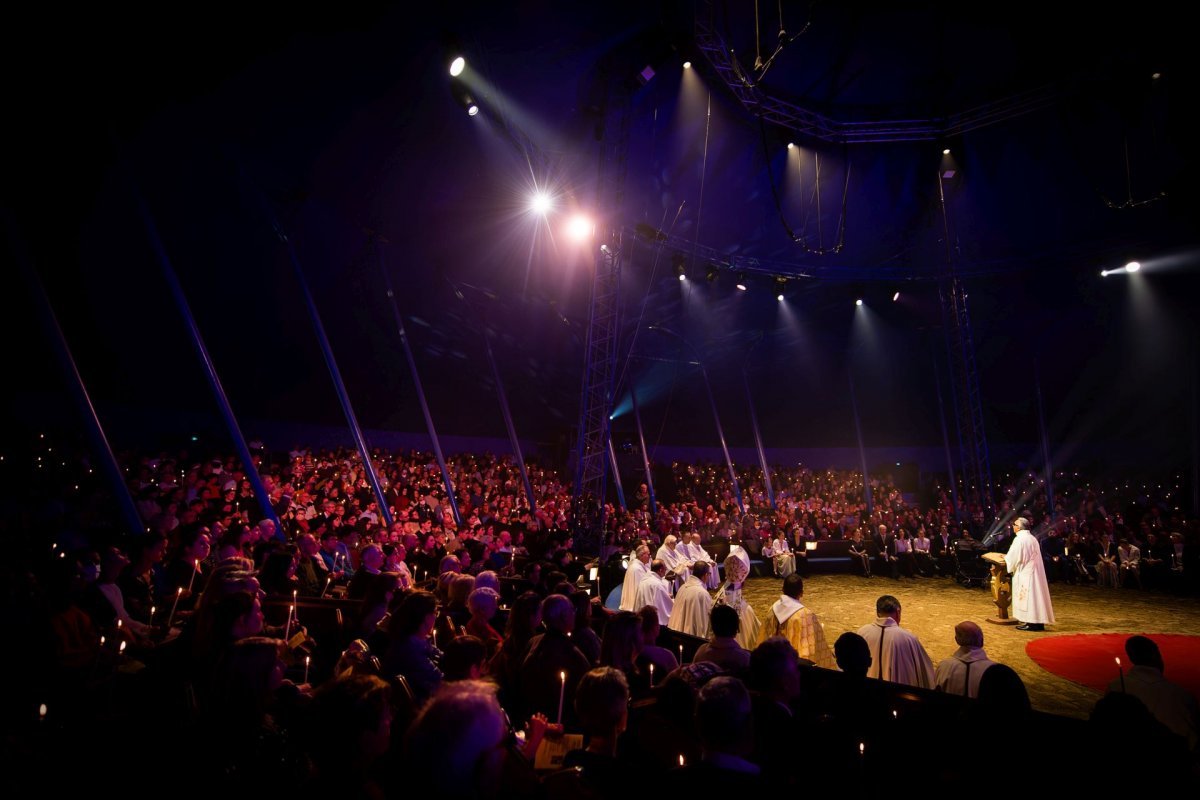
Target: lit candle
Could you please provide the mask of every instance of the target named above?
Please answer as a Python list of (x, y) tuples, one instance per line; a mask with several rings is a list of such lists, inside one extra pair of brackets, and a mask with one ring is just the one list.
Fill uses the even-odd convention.
[(680, 665), (684, 664), (683, 647), (682, 643), (678, 645), (679, 661)]
[(436, 650), (437, 647), (437, 631), (435, 626), (432, 632), (433, 645)]
[(101, 648), (103, 648), (105, 644), (106, 639), (105, 636), (101, 635), (99, 644)]
[(309, 681), (309, 668), (311, 659), (310, 655), (305, 657), (305, 663), (304, 682), (306, 685)]
[(566, 675), (565, 671), (560, 671), (560, 695), (558, 707), (557, 724), (561, 725), (562, 723), (563, 706), (565, 694), (565, 683)]
[(679, 754), (678, 759), (680, 768), (685, 766), (685, 758), (683, 754)]
[(118, 618), (116, 623), (116, 627), (119, 631), (122, 627), (123, 621), (119, 618)]
[(320, 596), (324, 597), (331, 583), (332, 577), (327, 577), (326, 582)]
[(153, 619), (156, 611), (156, 607), (152, 605), (150, 609), (150, 612), (148, 624), (151, 626), (153, 625)]
[(1126, 693), (1126, 688), (1124, 679), (1122, 663), (1120, 658), (1116, 656), (1115, 660), (1119, 673), (1122, 693)]
[(127, 645), (126, 641), (122, 640), (119, 645), (118, 650), (119, 654), (123, 654), (125, 650)]
[(285, 642), (290, 640), (290, 630), (293, 618), (294, 606), (289, 606), (289, 610), (287, 620), (285, 626), (285, 634), (284, 638)]
[(168, 630), (171, 627), (173, 622), (178, 603), (184, 590), (183, 587), (178, 587), (176, 597), (173, 603), (168, 619)]
[(200, 570), (200, 562), (198, 559), (194, 561), (194, 569), (189, 579), (189, 582), (187, 590), (190, 596), (193, 589), (194, 584), (195, 576)]
[(654, 666), (652, 662), (649, 666), (649, 673), (650, 685), (653, 686), (654, 682)]
[(44, 703), (39, 705), (39, 720), (44, 721), (47, 715), (48, 711), (47, 705)]

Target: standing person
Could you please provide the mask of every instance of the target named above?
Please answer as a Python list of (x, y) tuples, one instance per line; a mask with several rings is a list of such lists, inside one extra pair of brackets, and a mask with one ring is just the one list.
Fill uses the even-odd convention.
[(642, 578), (650, 573), (650, 549), (645, 543), (641, 543), (635, 549), (627, 565), (622, 588), (619, 610), (624, 611), (634, 611), (637, 591)]
[(661, 560), (656, 559), (651, 562), (650, 572), (643, 577), (638, 586), (633, 605), (634, 610), (640, 611), (647, 606), (654, 608), (657, 612), (660, 624), (667, 625), (673, 609), (673, 601), (670, 595), (668, 583), (665, 579), (666, 567)]
[(756, 646), (759, 640), (760, 624), (752, 607), (742, 595), (742, 587), (750, 572), (749, 556), (741, 545), (732, 545), (729, 554), (724, 561), (725, 579), (715, 598), (715, 605), (728, 605), (736, 611), (739, 619), (739, 625), (735, 639), (747, 652)]
[(816, 614), (801, 602), (803, 595), (803, 580), (799, 574), (793, 573), (784, 579), (780, 599), (772, 605), (770, 617), (762, 627), (760, 644), (773, 636), (781, 636), (787, 639), (800, 657), (810, 660), (819, 667), (832, 669), (836, 666), (833, 653), (826, 640), (823, 627)]
[(1012, 524), (1016, 535), (1005, 557), (1007, 569), (1013, 574), (1012, 585), (1013, 614), (1021, 621), (1016, 630), (1029, 631), (1044, 631), (1044, 624), (1053, 624), (1055, 620), (1039, 543), (1029, 530), (1029, 519), (1020, 516)]
[(861, 628), (858, 633), (867, 643), (873, 662), (868, 676), (927, 689), (934, 688), (935, 674), (931, 660), (916, 635), (900, 627), (901, 605), (898, 599), (889, 595), (883, 595), (876, 601), (877, 620)]

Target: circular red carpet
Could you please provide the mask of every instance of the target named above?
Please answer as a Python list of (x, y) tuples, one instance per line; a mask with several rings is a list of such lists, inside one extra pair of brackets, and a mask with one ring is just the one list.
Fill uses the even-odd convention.
[[(1037, 664), (1048, 671), (1102, 693), (1106, 691), (1109, 683), (1119, 677), (1115, 658), (1120, 657), (1126, 671), (1130, 665), (1123, 646), (1130, 634), (1081, 634), (1048, 637), (1035, 639), (1026, 645), (1026, 652)], [(1162, 654), (1165, 667), (1164, 676), (1169, 680), (1184, 687), (1200, 699), (1200, 636), (1173, 634), (1145, 634), (1157, 644)]]

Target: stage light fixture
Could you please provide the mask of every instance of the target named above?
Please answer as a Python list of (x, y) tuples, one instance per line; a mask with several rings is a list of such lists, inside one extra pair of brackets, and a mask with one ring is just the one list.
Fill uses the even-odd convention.
[(740, 291), (747, 291), (748, 287), (747, 282), (747, 277), (745, 272), (738, 272), (736, 288)]
[(449, 68), (449, 74), (453, 77), (457, 77), (461, 75), (465, 68), (465, 60), (461, 55), (453, 59)]
[(594, 225), (590, 219), (582, 214), (577, 214), (568, 221), (566, 230), (569, 237), (578, 242), (582, 242), (591, 236), (594, 229)]
[(858, 308), (859, 307), (863, 306), (863, 300), (860, 298), (855, 300), (855, 304)]
[(1131, 261), (1124, 268), (1126, 272), (1131, 274), (1139, 271), (1141, 267), (1140, 263), (1135, 261)]
[(796, 146), (794, 142), (789, 142), (787, 146), (788, 151), (789, 150), (794, 150)]
[(472, 117), (476, 116), (479, 112), (479, 108), (477, 104), (472, 103), (468, 106), (467, 111), (468, 115)]
[(539, 215), (546, 215), (552, 208), (552, 201), (549, 195), (541, 191), (536, 191), (531, 198), (529, 207), (532, 212)]
[(944, 148), (943, 151), (943, 155), (950, 155), (950, 151), (951, 152), (949, 148)]
[(894, 294), (893, 298), (893, 302), (897, 302), (899, 300), (900, 296), (900, 292), (896, 291)]
[(785, 299), (786, 278), (781, 277), (775, 277), (776, 296), (778, 301), (781, 302)]
[(690, 61), (684, 61), (683, 64), (683, 68), (685, 69), (689, 69), (693, 66), (692, 65)]
[(680, 254), (675, 254), (672, 258), (672, 263), (674, 271), (677, 276), (679, 281), (686, 281), (686, 267), (684, 257)]

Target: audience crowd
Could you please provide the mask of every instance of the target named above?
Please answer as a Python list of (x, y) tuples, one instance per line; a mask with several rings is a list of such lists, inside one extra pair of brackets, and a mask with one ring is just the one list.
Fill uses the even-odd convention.
[[(1017, 674), (987, 658), (980, 628), (964, 621), (938, 664), (902, 626), (899, 600), (885, 593), (862, 630), (827, 644), (820, 621), (802, 602), (805, 543), (849, 539), (849, 559), (867, 575), (914, 579), (951, 574), (957, 548), (1003, 549), (996, 522), (1022, 513), (1037, 520), (1051, 579), (1139, 590), (1187, 590), (1197, 574), (1197, 520), (1180, 511), (1178, 483), (1099, 483), (1063, 473), (1056, 479), (1053, 516), (1035, 475), (998, 485), (995, 518), (986, 518), (976, 497), (957, 515), (947, 491), (934, 487), (923, 503), (885, 477), (872, 477), (869, 511), (860, 473), (795, 467), (772, 472), (773, 509), (760, 470), (741, 470), (742, 511), (726, 471), (712, 464), (674, 464), (672, 483), (652, 510), (647, 486), (639, 486), (628, 509), (607, 507), (600, 560), (574, 547), (569, 484), (554, 469), (528, 464), (531, 496), (511, 459), (459, 454), (446, 462), (456, 494), (451, 504), (438, 463), (425, 453), (374, 453), (388, 514), (384, 514), (355, 451), (253, 451), (272, 514), (267, 515), (235, 457), (179, 453), (124, 457), (120, 466), (146, 530), (122, 533), (92, 461), (58, 452), (42, 439), (35, 447), (40, 489), (4, 515), (10, 557), (4, 560), (13, 679), (23, 682), (3, 703), (23, 769), (82, 787), (112, 780), (123, 794), (245, 792), (249, 786), (313, 797), (626, 797), (634, 786), (686, 794), (812, 786), (815, 765), (863, 788), (906, 762), (908, 746), (953, 747), (953, 725), (978, 726), (1004, 708), (1003, 734), (1075, 737), (1049, 743), (1063, 759), (1114, 746), (1114, 729), (1139, 752), (1152, 748), (1158, 772), (1192, 781), (1198, 746), (1194, 713), (1164, 717), (1153, 704), (1104, 699), (1085, 728), (1035, 718)], [(752, 559), (762, 554), (783, 579), (780, 599), (762, 621), (739, 596)], [(592, 567), (635, 562), (635, 596), (621, 597), (621, 610), (605, 608)], [(969, 764), (948, 758), (925, 766), (922, 787), (972, 786)], [(1129, 652), (1144, 691), (1161, 693), (1161, 656), (1139, 639)], [(924, 706), (908, 708), (889, 684), (924, 692)]]

